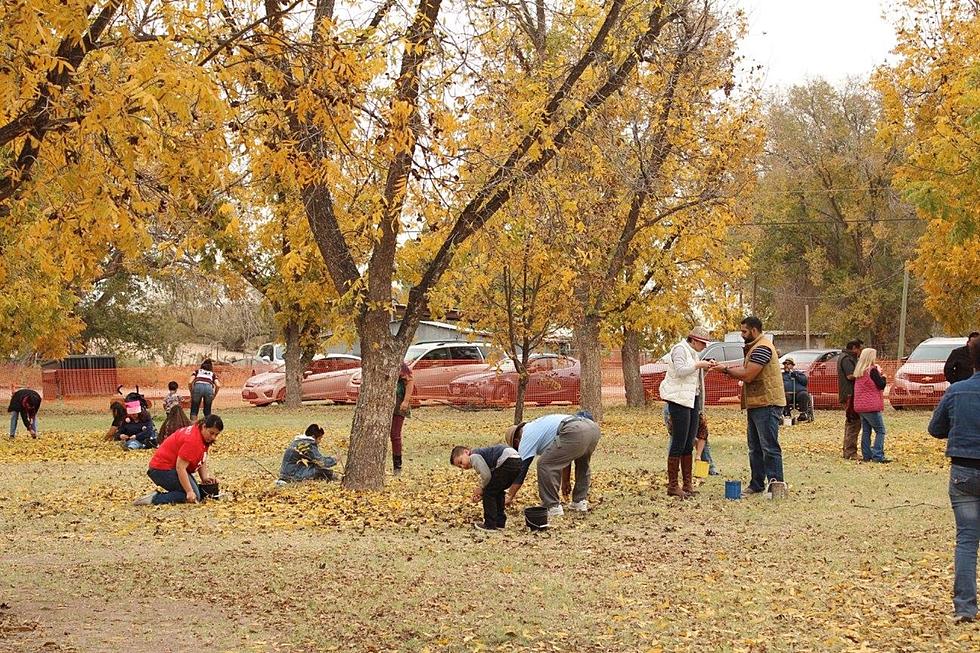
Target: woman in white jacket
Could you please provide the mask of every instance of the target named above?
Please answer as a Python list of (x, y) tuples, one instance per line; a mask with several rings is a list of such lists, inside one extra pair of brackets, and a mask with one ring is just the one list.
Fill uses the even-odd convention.
[[(710, 368), (712, 362), (700, 360), (699, 354), (711, 340), (708, 330), (700, 326), (692, 329), (685, 340), (673, 347), (670, 352), (667, 373), (659, 387), (660, 397), (666, 401), (671, 423), (671, 444), (667, 464), (668, 480), (667, 495), (686, 499), (695, 493), (692, 478), (692, 452), (699, 425), (699, 418), (703, 403), (704, 388), (703, 379), (703, 370)], [(683, 488), (679, 482), (679, 474), (683, 475)]]

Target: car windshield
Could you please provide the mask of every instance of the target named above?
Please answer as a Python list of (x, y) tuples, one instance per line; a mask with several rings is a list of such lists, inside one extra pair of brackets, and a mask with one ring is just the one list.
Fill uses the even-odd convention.
[(922, 344), (915, 348), (907, 360), (911, 361), (945, 361), (949, 356), (952, 350), (963, 345), (955, 343), (953, 344)]
[(410, 346), (407, 351), (405, 356), (404, 361), (409, 364), (413, 363), (430, 349), (430, 347), (422, 345), (420, 346), (416, 345), (414, 346)]
[(795, 365), (798, 365), (808, 363), (813, 363), (826, 352), (816, 351), (793, 351), (795, 352), (790, 352), (780, 357), (780, 363), (784, 362), (788, 358), (792, 358)]

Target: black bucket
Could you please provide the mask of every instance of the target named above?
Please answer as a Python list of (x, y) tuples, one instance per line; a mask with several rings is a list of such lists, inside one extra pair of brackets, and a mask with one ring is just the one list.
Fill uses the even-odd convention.
[(213, 483), (211, 484), (199, 484), (199, 488), (201, 492), (202, 498), (206, 499), (209, 498), (216, 498), (219, 494), (219, 483)]
[(532, 531), (540, 531), (549, 528), (548, 517), (548, 509), (542, 506), (528, 507), (524, 510), (526, 526)]

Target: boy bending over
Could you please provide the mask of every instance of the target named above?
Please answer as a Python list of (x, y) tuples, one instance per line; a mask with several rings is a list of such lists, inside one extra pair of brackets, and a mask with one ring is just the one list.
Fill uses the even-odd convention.
[(451, 464), (462, 469), (473, 469), (480, 475), (480, 487), (475, 490), (472, 496), (474, 502), (482, 498), (484, 521), (473, 523), (478, 530), (491, 531), (504, 528), (506, 523), (505, 505), (505, 495), (507, 490), (514, 482), (521, 470), (521, 461), (518, 451), (503, 444), (498, 445), (474, 449), (463, 446), (453, 447), (450, 457)]

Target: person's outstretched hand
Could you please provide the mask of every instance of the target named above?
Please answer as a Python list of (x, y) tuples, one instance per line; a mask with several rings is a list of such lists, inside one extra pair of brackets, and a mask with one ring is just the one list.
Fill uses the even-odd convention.
[(193, 492), (189, 492), (187, 493), (186, 494), (186, 503), (194, 504), (198, 503), (197, 495)]

